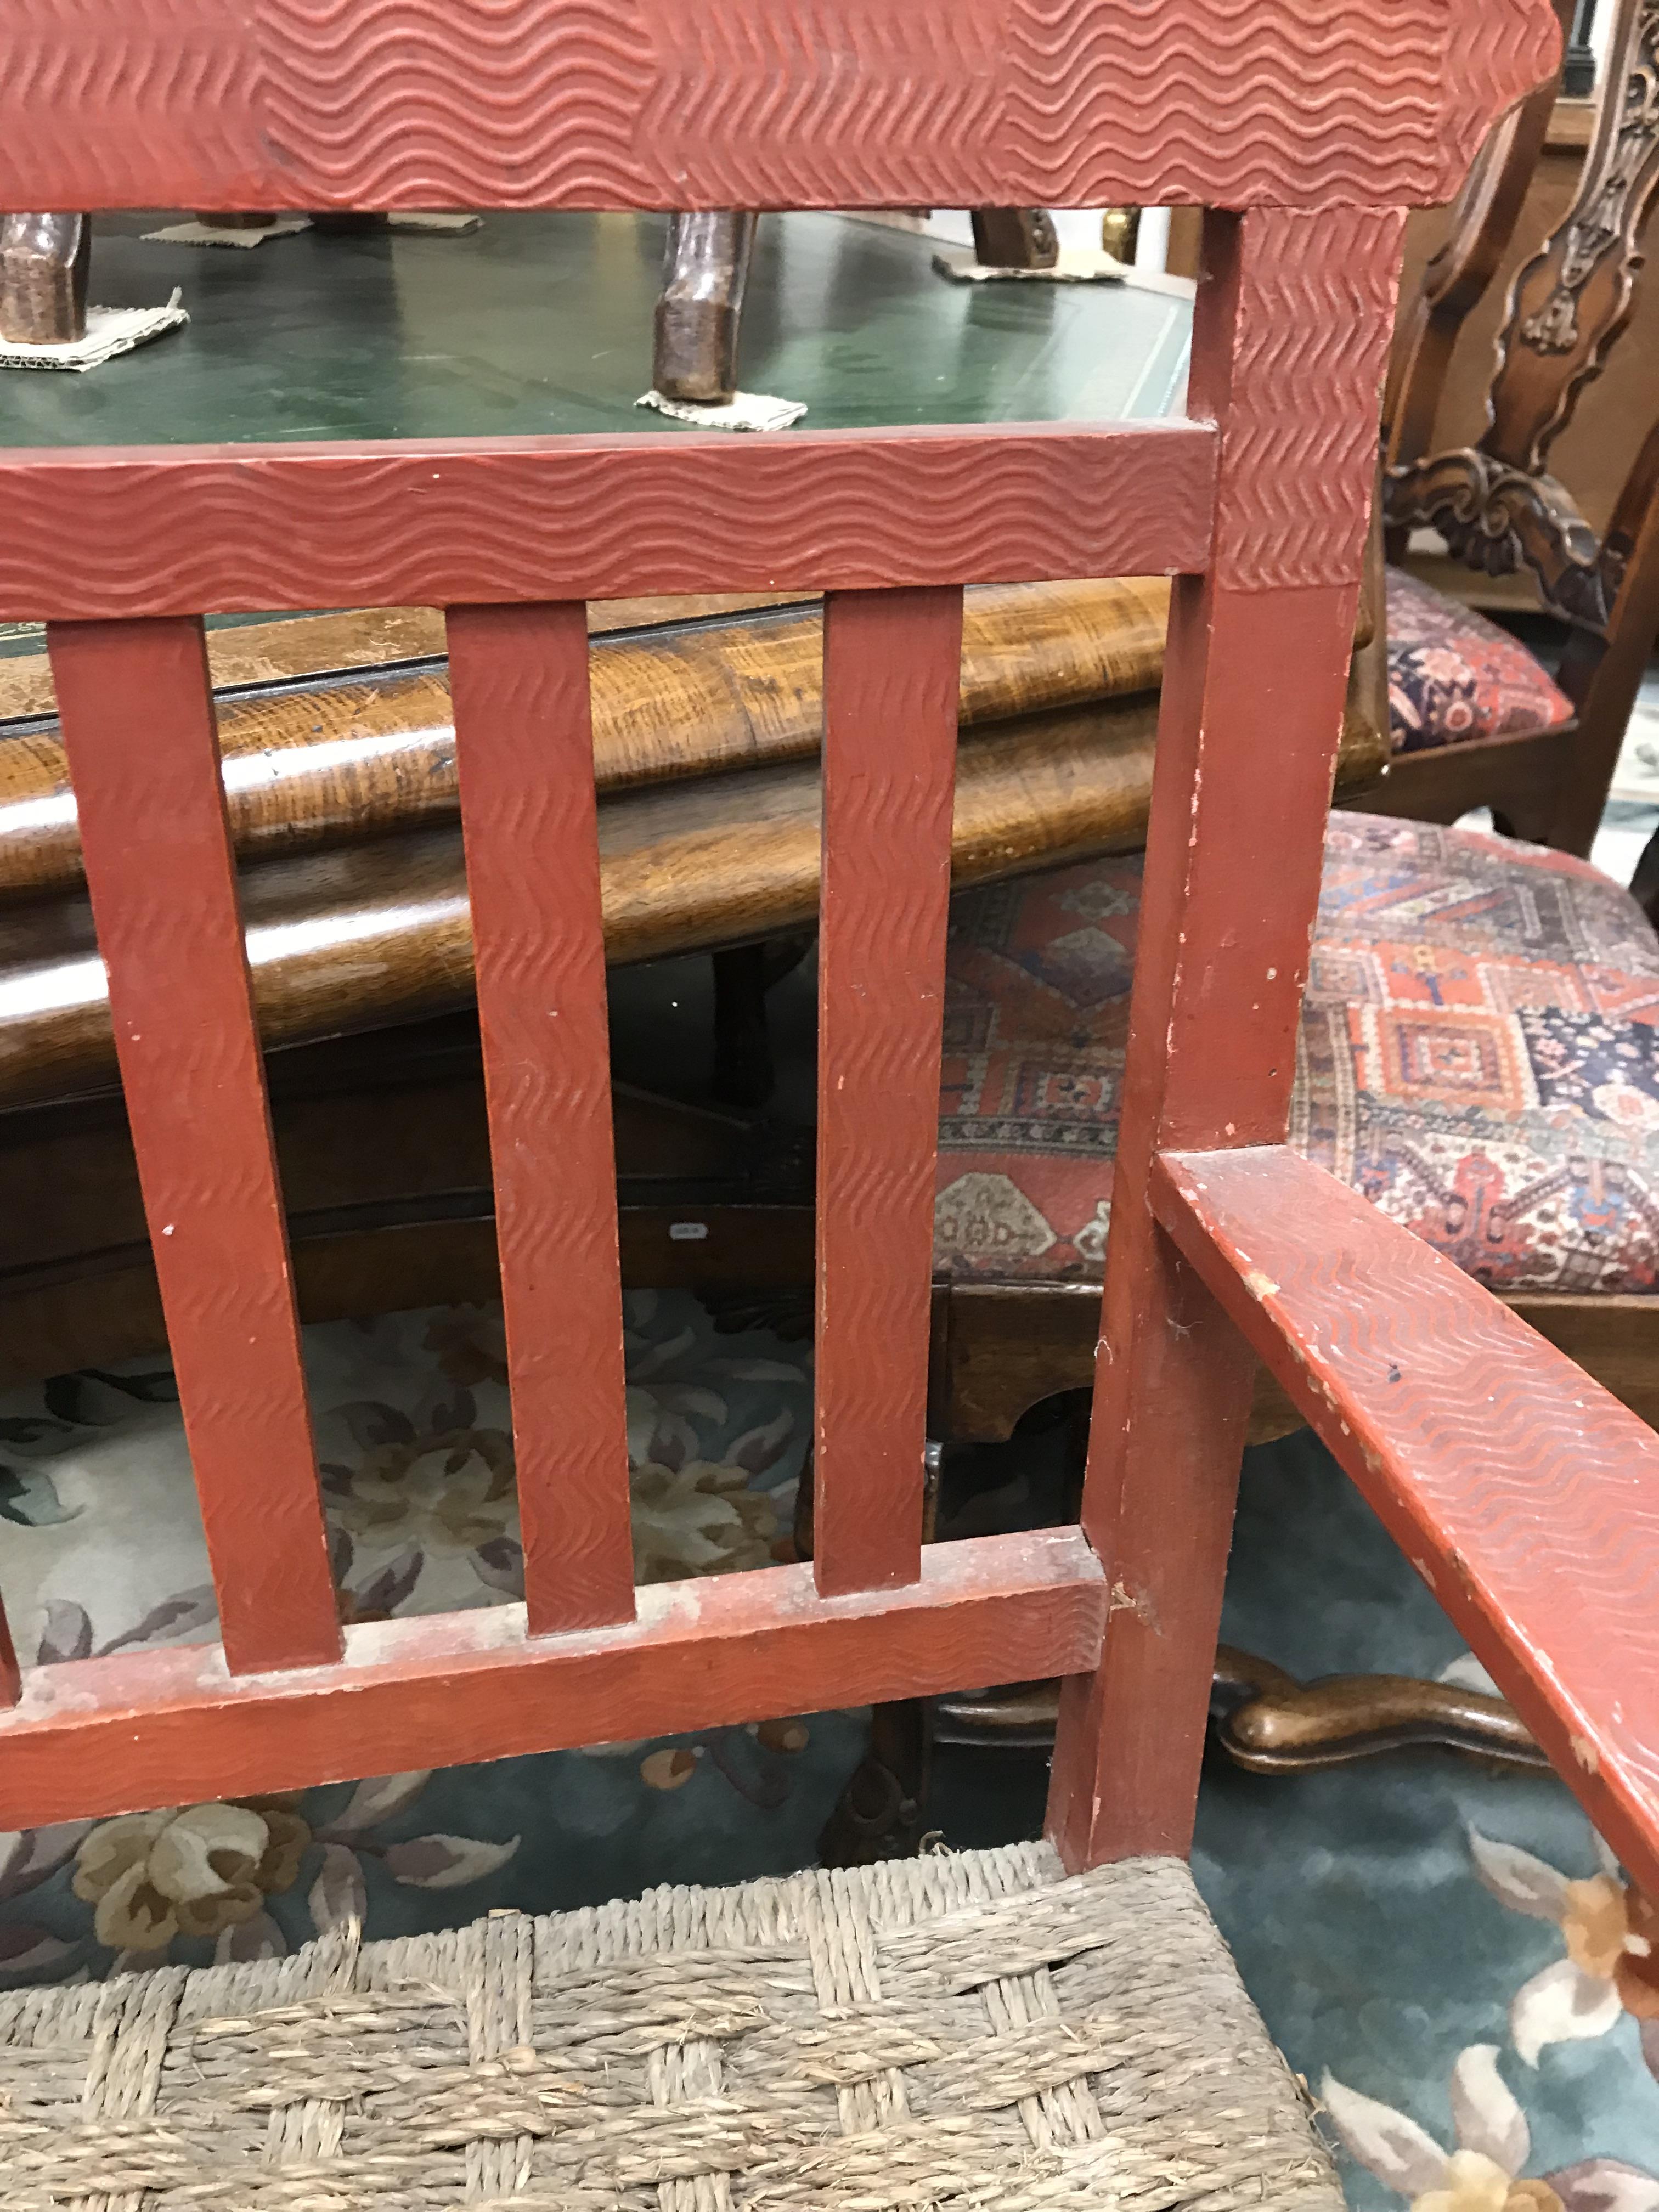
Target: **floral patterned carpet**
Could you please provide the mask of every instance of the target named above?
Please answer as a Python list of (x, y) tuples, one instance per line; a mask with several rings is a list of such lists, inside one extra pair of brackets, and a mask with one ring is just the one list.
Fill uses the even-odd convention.
[[(1565, 1790), (1552, 1778), (1421, 1752), (1296, 1778), (1256, 1778), (1216, 1763), (1206, 1775), (1194, 1863), (1200, 1885), (1279, 2042), (1319, 2101), (1355, 2207), (1462, 2212), (1659, 2212), (1659, 1912), (1631, 1893)], [(0, 1988), (284, 1951), (351, 1911), (378, 1937), (465, 1922), (499, 1905), (545, 1911), (677, 1881), (727, 1881), (802, 1867), (865, 1741), (861, 1714), (832, 1713), (444, 1771), (392, 1775), (290, 1796), (179, 1808), (0, 1838)], [(339, 1581), (353, 1619), (494, 1603), (518, 1593), (520, 1571), (499, 1316), (457, 1308), (310, 1329), (306, 1350)], [(0, 1583), (25, 1658), (47, 1659), (212, 1636), (212, 1593), (170, 1376), (155, 1364), (64, 1376), (0, 1398)], [(811, 1407), (809, 1354), (759, 1332), (721, 1336), (689, 1295), (640, 1293), (629, 1299), (629, 1430), (637, 1577), (654, 1582), (784, 1558)], [(1302, 1677), (1368, 1668), (1480, 1679), (1432, 1600), (1322, 1449), (1305, 1434), (1249, 1456), (1224, 1633)], [(1042, 1762), (1025, 1753), (944, 1753), (932, 1813), (946, 1844), (985, 1844), (1033, 1832), (1042, 1814)], [(976, 1455), (977, 1511), (1041, 1518), (1052, 1436)]]

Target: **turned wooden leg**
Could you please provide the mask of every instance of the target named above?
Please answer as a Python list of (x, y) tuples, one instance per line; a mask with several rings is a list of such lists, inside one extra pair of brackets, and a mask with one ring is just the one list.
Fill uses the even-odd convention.
[(769, 1100), (776, 1085), (766, 1004), (766, 946), (758, 943), (714, 953), (712, 957), (714, 991), (713, 1095), (720, 1103), (742, 1108), (761, 1107)]
[(1046, 269), (1054, 267), (1059, 255), (1058, 240), (1052, 219), (1045, 210), (1029, 208), (983, 208), (972, 210), (971, 216), (975, 257), (981, 266)]
[(653, 386), (665, 397), (702, 404), (728, 402), (736, 392), (742, 310), (757, 223), (755, 214), (718, 210), (671, 216), (663, 285), (655, 312)]
[(91, 234), (90, 219), (82, 213), (9, 213), (0, 222), (0, 340), (32, 344), (74, 343), (85, 337)]

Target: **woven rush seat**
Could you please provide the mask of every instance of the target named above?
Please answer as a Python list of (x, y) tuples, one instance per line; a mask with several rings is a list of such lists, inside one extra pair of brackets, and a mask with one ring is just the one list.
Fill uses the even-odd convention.
[(1182, 1862), (1134, 1859), (1067, 1880), (1049, 1845), (1030, 1844), (719, 1888), (679, 1887), (544, 1918), (500, 1912), (459, 1930), (363, 1945), (352, 1922), (283, 1960), (124, 1975), (101, 1985), (24, 1990), (0, 2000), (0, 2152), (10, 2212), (75, 2202), (142, 2211), (279, 2207), (326, 2212), (477, 2205), (704, 2212), (721, 2208), (1074, 2207), (1340, 2209), (1342, 2197), (1295, 2081), (1270, 2041)]

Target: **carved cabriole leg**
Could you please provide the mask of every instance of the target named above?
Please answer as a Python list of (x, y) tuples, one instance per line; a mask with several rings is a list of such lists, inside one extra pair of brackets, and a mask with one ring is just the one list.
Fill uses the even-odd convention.
[(1282, 1144), (1287, 1124), (1300, 1004), (1318, 897), (1324, 823), (1342, 720), (1376, 462), (1375, 412), (1394, 317), (1404, 216), (1397, 210), (1259, 210), (1207, 216), (1194, 335), (1191, 412), (1217, 421), (1222, 440), (1215, 540), (1208, 574), (1179, 580), (1172, 595), (1082, 1522), (1111, 1589), (1103, 1655), (1096, 1674), (1068, 1679), (1061, 1698), (1048, 1828), (1069, 1868), (1189, 1848), (1255, 1358), (1157, 1224), (1149, 1197), (1152, 1164), (1162, 1149)]
[[(1510, 1766), (1543, 1767), (1549, 1762), (1512, 1707), (1497, 1694), (1407, 1676), (1387, 1674), (1328, 1676), (1304, 1684), (1265, 1658), (1223, 1644), (1217, 1650), (1211, 1690), (1211, 1717), (1216, 1740), (1235, 1764), (1267, 1775), (1302, 1771), (1403, 1749), (1438, 1746)], [(934, 1701), (935, 1741), (976, 1747), (1044, 1749), (1053, 1742), (1060, 1685), (1053, 1679), (947, 1695)]]
[(1059, 248), (1054, 226), (1046, 210), (1033, 208), (980, 208), (971, 211), (975, 255), (981, 266), (1048, 269), (1056, 265)]
[(737, 389), (742, 311), (757, 219), (752, 212), (715, 211), (671, 216), (662, 289), (656, 308), (653, 385), (665, 397), (700, 404), (729, 402)]
[(85, 337), (91, 234), (90, 220), (82, 213), (10, 213), (0, 220), (0, 340), (28, 344), (76, 343)]

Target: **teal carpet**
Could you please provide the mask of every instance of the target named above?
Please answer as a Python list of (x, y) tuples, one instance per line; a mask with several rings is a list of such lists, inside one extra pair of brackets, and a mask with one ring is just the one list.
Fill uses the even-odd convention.
[[(1354, 2206), (1416, 2205), (1430, 2212), (1659, 2212), (1659, 2083), (1644, 2055), (1643, 2011), (1659, 2015), (1659, 1973), (1634, 1906), (1569, 1795), (1556, 1781), (1424, 1751), (1297, 1778), (1253, 1777), (1212, 1760), (1200, 1802), (1195, 1865), (1200, 1885), (1282, 2049), (1322, 2102)], [(350, 1911), (378, 1937), (467, 1921), (498, 1905), (544, 1912), (674, 1881), (732, 1881), (801, 1867), (864, 1743), (861, 1715), (833, 1713), (239, 1802), (171, 1809), (0, 1839), (0, 1987), (283, 1951)], [(356, 1618), (501, 1602), (520, 1571), (498, 1316), (456, 1309), (312, 1328), (306, 1346), (339, 1578)], [(0, 1399), (0, 1583), (25, 1657), (72, 1656), (212, 1635), (211, 1590), (169, 1376), (153, 1366), (61, 1378)], [(811, 1410), (808, 1354), (759, 1333), (721, 1337), (689, 1295), (629, 1299), (629, 1403), (637, 1575), (649, 1581), (757, 1565), (783, 1555)], [(1224, 1632), (1299, 1676), (1375, 1668), (1433, 1675), (1472, 1664), (1425, 1589), (1322, 1450), (1305, 1434), (1249, 1455)], [(1029, 1754), (945, 1753), (931, 1813), (947, 1844), (977, 1845), (1033, 1832), (1042, 1816), (1042, 1761)], [(1054, 1431), (975, 1455), (980, 1516), (1040, 1517), (1052, 1497), (1059, 1440)]]

